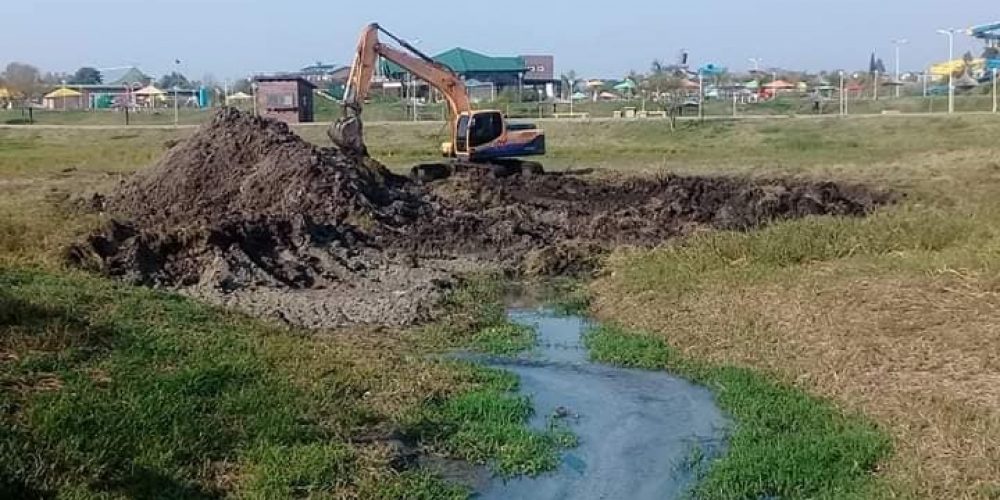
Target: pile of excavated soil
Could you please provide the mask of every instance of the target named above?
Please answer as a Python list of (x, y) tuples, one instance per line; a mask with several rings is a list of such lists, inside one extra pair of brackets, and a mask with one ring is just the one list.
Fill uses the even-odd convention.
[(618, 245), (651, 246), (701, 226), (745, 230), (776, 219), (822, 214), (861, 215), (890, 200), (890, 195), (859, 186), (780, 180), (668, 176), (636, 178), (541, 174), (496, 178), (484, 171), (470, 170), (431, 184), (420, 184), (393, 174), (373, 160), (348, 157), (333, 149), (314, 147), (290, 131), (286, 125), (227, 109), (219, 112), (193, 136), (175, 146), (156, 164), (130, 178), (104, 199), (105, 209), (116, 217), (104, 229), (70, 249), (71, 261), (134, 283), (174, 288), (207, 300), (297, 324), (316, 327), (361, 323), (408, 324), (432, 317), (439, 297), (461, 273), (476, 269), (504, 269), (546, 274), (576, 273), (593, 269), (600, 255)]

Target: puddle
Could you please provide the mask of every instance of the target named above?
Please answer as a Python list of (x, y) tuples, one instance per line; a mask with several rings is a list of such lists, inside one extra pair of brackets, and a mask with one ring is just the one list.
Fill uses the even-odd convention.
[(535, 350), (516, 359), (490, 359), (489, 365), (511, 371), (520, 377), (520, 393), (530, 396), (535, 407), (532, 426), (543, 429), (554, 415), (559, 415), (579, 440), (579, 446), (563, 452), (561, 466), (556, 471), (536, 477), (494, 478), (478, 489), (477, 499), (661, 499), (681, 497), (692, 487), (706, 460), (719, 455), (723, 448), (727, 419), (718, 408), (711, 391), (665, 373), (619, 368), (590, 362), (581, 337), (590, 325), (580, 316), (559, 316), (543, 309), (515, 309), (508, 312), (511, 321), (537, 328), (539, 341)]

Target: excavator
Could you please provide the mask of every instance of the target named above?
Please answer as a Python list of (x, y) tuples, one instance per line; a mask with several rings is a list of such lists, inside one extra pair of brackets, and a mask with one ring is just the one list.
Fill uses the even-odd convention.
[[(540, 163), (518, 159), (524, 156), (543, 155), (545, 151), (545, 133), (533, 125), (509, 123), (503, 114), (496, 110), (473, 110), (463, 80), (449, 68), (424, 54), (409, 43), (373, 22), (362, 31), (343, 98), (343, 116), (329, 127), (328, 136), (337, 147), (349, 154), (367, 156), (361, 116), (379, 56), (393, 62), (440, 92), (446, 101), (450, 112), (448, 126), (450, 141), (441, 144), (441, 154), (452, 159), (446, 162), (421, 164), (411, 168), (411, 176), (425, 182), (445, 178), (457, 171), (479, 168), (488, 169), (493, 176), (502, 177), (521, 173), (536, 174), (543, 171)], [(406, 51), (380, 42), (379, 33), (393, 40)]]

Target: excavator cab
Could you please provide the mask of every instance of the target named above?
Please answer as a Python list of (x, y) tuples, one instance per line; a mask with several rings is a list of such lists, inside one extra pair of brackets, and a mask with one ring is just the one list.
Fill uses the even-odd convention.
[(470, 161), (481, 161), (522, 156), (541, 155), (545, 153), (544, 132), (533, 125), (523, 124), (511, 126), (500, 111), (491, 110), (465, 111), (456, 118), (452, 144), (443, 145), (442, 151), (447, 155)]
[(455, 144), (455, 151), (457, 155), (471, 154), (478, 147), (490, 144), (503, 136), (505, 131), (503, 115), (497, 111), (477, 111), (460, 115), (456, 123)]

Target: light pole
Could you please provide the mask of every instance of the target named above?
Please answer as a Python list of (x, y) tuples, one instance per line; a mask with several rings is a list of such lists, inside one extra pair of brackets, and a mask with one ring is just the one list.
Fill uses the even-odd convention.
[(698, 105), (699, 119), (702, 120), (704, 119), (703, 103), (704, 97), (704, 93), (703, 74), (700, 69), (698, 73), (699, 85), (699, 96)]
[(900, 80), (900, 59), (901, 45), (904, 45), (908, 43), (908, 39), (897, 39), (892, 41), (895, 47), (895, 96), (898, 100), (900, 96), (901, 81)]
[(845, 89), (845, 73), (842, 69), (839, 73), (840, 80), (839, 89), (840, 104), (839, 102), (840, 109), (840, 113), (842, 116), (846, 114)]
[(994, 114), (998, 112), (998, 68), (994, 67), (992, 70), (993, 96), (993, 106), (992, 110)]
[(257, 91), (259, 86), (257, 82), (251, 77), (251, 83), (250, 88), (251, 86), (252, 101), (253, 109), (252, 107), (253, 116), (258, 116), (258, 102), (257, 104), (258, 95)]
[(953, 29), (938, 29), (937, 33), (947, 36), (949, 43), (949, 54), (948, 63), (949, 67), (948, 88), (948, 114), (954, 113), (954, 101), (955, 95), (954, 76), (954, 72), (950, 70), (950, 64), (954, 57), (954, 34), (959, 30)]
[(179, 113), (178, 92), (177, 75), (179, 75), (179, 69), (181, 61), (179, 59), (175, 59), (175, 73), (173, 89), (174, 93), (174, 125), (178, 127), (179, 121)]

